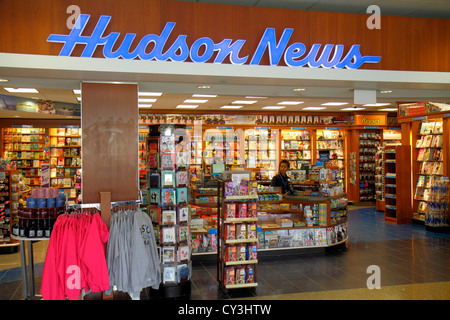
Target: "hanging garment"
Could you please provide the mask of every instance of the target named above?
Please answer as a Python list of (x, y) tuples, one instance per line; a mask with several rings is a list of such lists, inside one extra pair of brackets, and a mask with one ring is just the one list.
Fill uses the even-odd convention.
[(138, 298), (142, 289), (149, 287), (158, 288), (161, 281), (161, 276), (158, 253), (152, 223), (148, 215), (137, 209), (117, 212), (112, 214), (110, 222), (110, 237), (107, 246), (107, 262), (111, 289), (115, 285), (119, 291), (127, 292), (133, 299)]
[(42, 275), (41, 293), (44, 300), (78, 300), (82, 290), (94, 292), (101, 292), (109, 289), (109, 279), (104, 246), (108, 239), (109, 233), (105, 224), (101, 219), (99, 212), (92, 214), (74, 214), (70, 215), (66, 214), (59, 216), (54, 226), (50, 239)]

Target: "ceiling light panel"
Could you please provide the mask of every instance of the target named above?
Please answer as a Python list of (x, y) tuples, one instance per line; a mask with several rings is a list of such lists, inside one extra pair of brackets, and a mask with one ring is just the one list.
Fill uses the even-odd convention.
[(303, 101), (283, 101), (278, 103), (280, 105), (296, 105), (304, 103)]
[(4, 89), (9, 92), (14, 93), (40, 93), (34, 88), (10, 88), (5, 87)]

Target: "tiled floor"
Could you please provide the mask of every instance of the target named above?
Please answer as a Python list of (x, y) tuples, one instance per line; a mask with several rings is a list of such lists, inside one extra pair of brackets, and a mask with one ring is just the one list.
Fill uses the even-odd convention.
[[(191, 299), (201, 300), (212, 299), (246, 298), (267, 299), (433, 299), (450, 299), (450, 234), (439, 234), (427, 232), (423, 226), (411, 225), (397, 225), (384, 222), (384, 213), (376, 211), (373, 207), (361, 207), (357, 209), (350, 209), (348, 216), (348, 228), (349, 240), (343, 250), (324, 252), (324, 251), (272, 257), (260, 257), (258, 267), (258, 287), (254, 290), (230, 290), (226, 292), (219, 289), (216, 280), (217, 267), (214, 261), (195, 262), (193, 266)], [(23, 299), (18, 258), (0, 256), (0, 268), (6, 269), (0, 272), (0, 299)], [(381, 290), (369, 290), (366, 283), (371, 274), (367, 273), (367, 268), (372, 265), (380, 267), (381, 283)], [(36, 261), (36, 292), (39, 292), (40, 276), (46, 243), (36, 244), (35, 251), (41, 252)], [(147, 294), (142, 294), (141, 298), (147, 298)], [(4, 260), (12, 260), (5, 263)]]

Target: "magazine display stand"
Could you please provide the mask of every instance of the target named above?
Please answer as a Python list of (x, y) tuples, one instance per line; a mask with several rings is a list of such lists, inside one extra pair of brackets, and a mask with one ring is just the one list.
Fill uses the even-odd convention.
[(443, 174), (443, 161), (444, 157), (443, 146), (443, 121), (438, 119), (438, 121), (423, 121), (420, 126), (417, 139), (415, 143), (415, 148), (416, 154), (415, 159), (418, 172), (415, 172), (417, 179), (415, 179), (414, 205), (413, 208), (414, 210), (413, 219), (420, 221), (424, 221), (426, 212), (427, 212), (428, 203), (431, 199), (431, 190), (435, 180), (438, 180)]
[(258, 241), (257, 234), (257, 202), (258, 198), (257, 189), (257, 182), (250, 180), (251, 175), (250, 171), (227, 171), (223, 173), (223, 180), (218, 185), (219, 199), (218, 238), (219, 242), (218, 255), (218, 268), (217, 277), (219, 285), (222, 289), (253, 288), (257, 287), (256, 267), (258, 262), (257, 257), (257, 245)]
[(156, 229), (157, 241), (160, 250), (161, 268), (161, 283), (158, 291), (152, 291), (152, 295), (169, 298), (189, 295), (191, 288), (190, 280), (192, 267), (190, 243), (191, 237), (189, 228), (190, 214), (188, 205), (189, 175), (189, 138), (184, 128), (167, 125), (159, 127), (159, 136), (153, 136), (149, 137), (148, 183), (149, 189), (148, 193), (149, 213)]

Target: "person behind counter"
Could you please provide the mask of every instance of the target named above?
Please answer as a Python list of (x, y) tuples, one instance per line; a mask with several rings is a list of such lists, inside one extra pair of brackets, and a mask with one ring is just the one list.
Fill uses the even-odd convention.
[(289, 179), (286, 174), (286, 173), (290, 168), (289, 161), (285, 159), (284, 159), (280, 161), (279, 168), (279, 173), (273, 177), (271, 182), (271, 186), (277, 187), (281, 187), (282, 189), (282, 194), (287, 195), (292, 193), (290, 185)]

